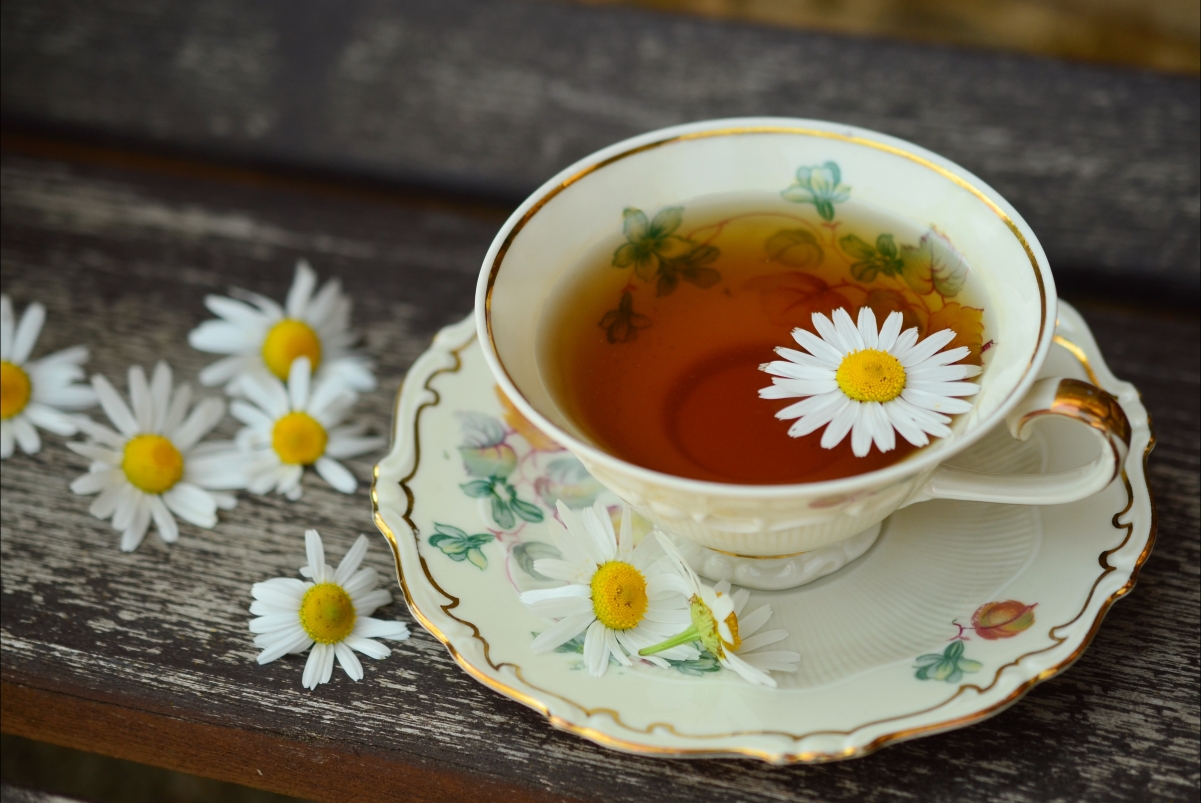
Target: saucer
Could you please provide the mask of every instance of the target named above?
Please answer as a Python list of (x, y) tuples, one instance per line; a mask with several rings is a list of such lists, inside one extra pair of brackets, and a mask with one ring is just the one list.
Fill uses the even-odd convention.
[[(968, 725), (1003, 710), (1036, 684), (1069, 667), (1088, 646), (1110, 604), (1130, 591), (1154, 540), (1154, 511), (1143, 467), (1154, 438), (1135, 387), (1112, 376), (1080, 314), (1060, 301), (1055, 344), (1041, 375), (1077, 377), (1101, 386), (1118, 398), (1134, 429), (1124, 474), (1101, 493), (1081, 502), (1043, 508), (946, 501), (924, 502), (893, 513), (864, 554), (809, 584), (786, 591), (752, 591), (749, 609), (771, 603), (771, 625), (790, 632), (780, 647), (802, 655), (796, 674), (775, 673), (779, 689), (751, 686), (707, 657), (670, 666), (611, 666), (601, 679), (588, 674), (575, 641), (543, 656), (531, 652), (533, 635), (548, 626), (518, 602), (518, 591), (556, 585), (536, 574), (534, 560), (555, 555), (546, 524), (557, 498), (574, 507), (616, 501), (573, 457), (532, 427), (499, 394), (479, 347), (472, 318), (442, 330), (407, 375), (397, 403), (391, 452), (376, 468), (372, 494), (376, 523), (392, 546), (399, 581), (411, 612), (476, 680), (546, 715), (553, 725), (615, 750), (668, 757), (750, 756), (777, 764), (826, 761), (864, 755), (892, 742)], [(1026, 473), (1068, 470), (1095, 457), (1097, 444), (1080, 424), (1050, 417), (1028, 442), (1014, 441), (1002, 425), (952, 463), (979, 471)]]

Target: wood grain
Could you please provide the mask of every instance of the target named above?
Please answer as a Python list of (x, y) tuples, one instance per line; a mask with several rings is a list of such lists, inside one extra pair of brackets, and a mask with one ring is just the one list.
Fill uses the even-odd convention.
[(232, 160), (491, 197), (513, 205), (560, 169), (596, 149), (644, 131), (683, 122), (727, 116), (768, 115), (820, 118), (860, 125), (914, 141), (962, 164), (1004, 194), (1033, 225), (1059, 274), (1079, 286), (1118, 285), (1122, 292), (1201, 298), (1201, 87), (1196, 79), (1069, 64), (1047, 60), (809, 34), (615, 8), (602, 9), (512, 0), (446, 0), (436, 3), (354, 0), (308, 3), (213, 0), (200, 4), (165, 4), (143, 0), (10, 0), (0, 7), (0, 98), (5, 122)]
[[(890, 747), (867, 759), (830, 765), (774, 768), (748, 761), (668, 761), (617, 754), (553, 729), (536, 714), (475, 684), (408, 616), (399, 600), (379, 614), (409, 620), (416, 633), (383, 662), (367, 662), (365, 680), (355, 684), (340, 673), (313, 693), (299, 687), (303, 658), (291, 657), (259, 668), (246, 624), (252, 582), (293, 572), (303, 562), (302, 530), (317, 526), (335, 557), (372, 526), (366, 488), (344, 497), (309, 477), (301, 502), (247, 496), (210, 532), (183, 525), (180, 542), (167, 549), (153, 536), (133, 555), (117, 551), (117, 534), (87, 514), (87, 500), (71, 495), (66, 486), (86, 465), (52, 435), (41, 453), (5, 460), (0, 478), (0, 676), (5, 682), (3, 728), (24, 735), (323, 800), (346, 799), (335, 780), (358, 771), (384, 795), (436, 799), (488, 794), (623, 801), (705, 801), (1064, 800), (1197, 799), (1198, 716), (1199, 334), (1196, 318), (1095, 303), (1082, 307), (1116, 373), (1141, 387), (1160, 440), (1149, 469), (1159, 508), (1159, 540), (1135, 591), (1113, 609), (1089, 651), (1063, 676), (1038, 687), (1008, 711), (971, 728)], [(127, 365), (167, 358), (189, 380), (209, 359), (186, 346), (186, 333), (205, 317), (201, 296), (235, 284), (282, 298), (297, 257), (307, 256), (322, 275), (339, 274), (357, 303), (355, 317), (378, 364), (382, 388), (364, 398), (358, 413), (378, 431), (386, 431), (395, 388), (437, 328), (468, 313), (476, 270), (497, 224), (481, 215), (194, 177), (41, 160), (9, 155), (0, 164), (0, 286), (21, 306), (39, 299), (50, 311), (37, 354), (82, 341), (93, 349), (90, 367), (122, 383)], [(374, 534), (368, 564), (392, 576), (384, 540)], [(350, 463), (364, 480), (376, 454)]]

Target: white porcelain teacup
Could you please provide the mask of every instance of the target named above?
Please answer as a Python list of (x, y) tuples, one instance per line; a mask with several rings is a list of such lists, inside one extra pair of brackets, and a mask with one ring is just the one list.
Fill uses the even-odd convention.
[[(787, 588), (815, 579), (863, 553), (874, 540), (880, 522), (901, 506), (936, 498), (1024, 504), (1056, 504), (1082, 499), (1101, 490), (1119, 474), (1129, 443), (1130, 427), (1114, 398), (1089, 384), (1070, 379), (1035, 379), (1053, 341), (1057, 297), (1046, 257), (1030, 227), (996, 191), (956, 164), (911, 143), (851, 126), (801, 119), (753, 118), (710, 121), (660, 130), (613, 145), (574, 164), (539, 188), (504, 224), (486, 255), (477, 289), (476, 324), (486, 359), (499, 385), (525, 416), (578, 457), (599, 481), (680, 543), (689, 559), (703, 574), (761, 588)], [(540, 321), (558, 280), (586, 253), (611, 238), (625, 208), (658, 209), (724, 193), (781, 194), (803, 167), (839, 164), (841, 180), (852, 187), (857, 200), (922, 229), (935, 225), (964, 256), (986, 298), (984, 324), (991, 340), (973, 409), (954, 422), (952, 434), (885, 468), (837, 480), (788, 485), (724, 484), (673, 476), (638, 466), (601, 450), (561, 409), (539, 370)], [(1075, 471), (1037, 475), (985, 475), (942, 465), (1005, 420), (1015, 438), (1028, 438), (1030, 421), (1047, 414), (1067, 416), (1089, 425), (1103, 446), (1098, 459)], [(838, 191), (816, 178), (812, 198)]]

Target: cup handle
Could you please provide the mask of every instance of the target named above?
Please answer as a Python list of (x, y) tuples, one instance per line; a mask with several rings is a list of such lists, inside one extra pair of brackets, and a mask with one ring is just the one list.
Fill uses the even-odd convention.
[(1131, 443), (1131, 426), (1117, 399), (1107, 392), (1089, 383), (1075, 379), (1053, 377), (1037, 381), (1027, 395), (1007, 417), (1006, 422), (1012, 436), (1023, 441), (1030, 437), (1032, 423), (1042, 416), (1059, 415), (1084, 423), (1090, 427), (1102, 446), (1101, 455), (1089, 465), (1073, 470), (1048, 474), (991, 474), (940, 465), (924, 485), (906, 504), (933, 499), (946, 499), (1031, 505), (1063, 504), (1086, 498), (1104, 489), (1121, 473)]

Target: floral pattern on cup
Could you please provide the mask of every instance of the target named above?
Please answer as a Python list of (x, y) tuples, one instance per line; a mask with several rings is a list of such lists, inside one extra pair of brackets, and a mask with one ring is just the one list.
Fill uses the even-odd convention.
[(851, 187), (841, 184), (841, 170), (835, 161), (828, 161), (821, 165), (799, 167), (796, 172), (794, 183), (781, 192), (781, 196), (792, 203), (813, 204), (821, 218), (826, 221), (833, 221), (835, 214), (835, 205), (849, 200)]

